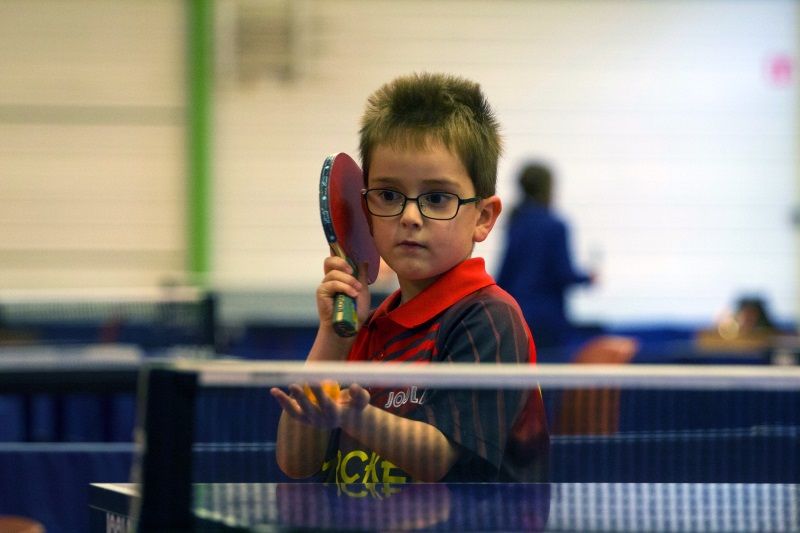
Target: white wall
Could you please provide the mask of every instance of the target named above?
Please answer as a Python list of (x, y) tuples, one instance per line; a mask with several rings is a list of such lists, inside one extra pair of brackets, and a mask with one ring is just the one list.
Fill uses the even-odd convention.
[(156, 1), (112, 2), (105, 0), (36, 1), (6, 0), (0, 3), (0, 222), (0, 289), (33, 289), (85, 287), (154, 286), (168, 277), (183, 275), (185, 248), (184, 223), (184, 17), (181, 3)]
[[(443, 69), (481, 81), (504, 126), (506, 154), (501, 165), (499, 190), (509, 208), (515, 201), (514, 171), (526, 157), (540, 157), (552, 163), (559, 174), (558, 207), (574, 226), (574, 250), (582, 264), (597, 263), (601, 282), (596, 288), (576, 291), (572, 304), (577, 318), (630, 322), (651, 320), (708, 321), (744, 290), (764, 293), (781, 316), (794, 317), (797, 300), (796, 254), (790, 217), (798, 192), (797, 72), (786, 85), (768, 74), (771, 62), (785, 55), (798, 64), (798, 3), (791, 1), (442, 1), (304, 1), (285, 11), (275, 1), (267, 25), (291, 19), (295, 40), (287, 49), (267, 42), (261, 78), (240, 74), (231, 45), (220, 52), (220, 70), (230, 74), (219, 81), (216, 138), (216, 280), (223, 285), (252, 285), (309, 295), (321, 275), (321, 259), (326, 252), (316, 209), (316, 182), (323, 156), (336, 150), (356, 154), (358, 121), (366, 95), (393, 76), (414, 71)], [(479, 250), (494, 270), (503, 244), (503, 224)], [(236, 4), (228, 2), (219, 11), (221, 41), (235, 29)], [(275, 64), (290, 66), (291, 78), (276, 75)]]
[[(356, 152), (358, 122), (365, 98), (384, 81), (411, 71), (444, 70), (480, 80), (503, 122), (506, 143), (498, 188), (508, 208), (515, 202), (514, 172), (524, 159), (535, 156), (551, 162), (559, 174), (558, 208), (574, 225), (574, 250), (582, 263), (598, 262), (601, 284), (572, 295), (576, 317), (624, 322), (653, 320), (708, 321), (741, 291), (763, 291), (782, 318), (796, 316), (798, 265), (790, 215), (798, 194), (798, 3), (792, 0), (537, 1), (533, 0), (221, 0), (216, 3), (217, 82), (215, 98), (212, 279), (221, 288), (273, 294), (271, 299), (249, 301), (239, 313), (313, 319), (313, 293), (326, 249), (316, 211), (317, 178), (324, 155), (336, 151)], [(184, 1), (8, 0), (0, 4), (0, 267), (0, 288), (154, 285), (183, 273), (185, 252)], [(502, 224), (479, 250), (494, 271), (504, 241)], [(770, 65), (786, 56), (793, 62), (788, 84), (770, 75)]]

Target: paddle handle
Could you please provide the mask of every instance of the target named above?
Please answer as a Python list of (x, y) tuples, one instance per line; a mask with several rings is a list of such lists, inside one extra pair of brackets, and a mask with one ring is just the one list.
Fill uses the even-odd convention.
[(350, 337), (356, 334), (358, 327), (357, 309), (355, 300), (351, 297), (343, 293), (339, 293), (334, 296), (333, 308), (332, 325), (335, 332), (341, 337)]
[[(358, 326), (357, 305), (355, 299), (343, 293), (338, 293), (334, 295), (332, 316), (332, 325), (335, 332), (341, 337), (350, 337), (356, 334), (358, 330)], [(332, 243), (331, 248), (332, 252), (340, 257), (345, 258), (353, 270), (353, 275), (358, 278), (358, 268), (346, 255), (341, 247), (338, 243)]]

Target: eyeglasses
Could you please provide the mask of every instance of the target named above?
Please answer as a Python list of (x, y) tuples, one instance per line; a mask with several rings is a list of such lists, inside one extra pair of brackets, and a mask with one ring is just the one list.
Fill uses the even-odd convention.
[(426, 193), (414, 198), (409, 197), (395, 190), (377, 188), (361, 190), (362, 194), (366, 201), (368, 211), (373, 215), (381, 217), (390, 217), (399, 215), (403, 212), (408, 201), (416, 202), (420, 212), (426, 218), (438, 220), (449, 220), (456, 217), (461, 205), (480, 201), (479, 197), (464, 199), (453, 193), (439, 192)]

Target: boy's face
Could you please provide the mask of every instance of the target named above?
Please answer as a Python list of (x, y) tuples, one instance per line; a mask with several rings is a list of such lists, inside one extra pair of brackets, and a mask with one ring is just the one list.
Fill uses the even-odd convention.
[[(494, 196), (477, 202), (461, 205), (455, 217), (449, 220), (435, 220), (422, 215), (416, 202), (408, 200), (401, 214), (389, 217), (371, 216), (376, 245), (383, 259), (397, 274), (404, 301), (412, 298), (440, 276), (470, 256), (475, 242), (483, 241), (488, 235), (500, 211), (500, 199)], [(431, 192), (443, 192), (455, 194), (463, 200), (475, 197), (475, 188), (460, 159), (439, 142), (431, 142), (426, 149), (408, 148), (397, 149), (386, 145), (377, 145), (372, 154), (368, 185), (370, 189), (380, 188), (399, 192), (411, 198)]]

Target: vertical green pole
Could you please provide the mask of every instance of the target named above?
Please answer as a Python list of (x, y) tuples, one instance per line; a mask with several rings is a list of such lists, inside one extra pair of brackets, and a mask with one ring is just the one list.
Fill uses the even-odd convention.
[(213, 62), (213, 0), (187, 0), (188, 34), (187, 66), (188, 84), (187, 128), (187, 145), (188, 153), (187, 184), (188, 228), (187, 267), (193, 283), (202, 286), (206, 284), (210, 266), (210, 210), (211, 154), (212, 150), (211, 135), (212, 92), (213, 76), (212, 68)]

